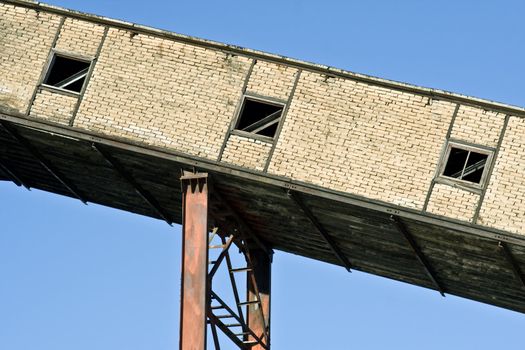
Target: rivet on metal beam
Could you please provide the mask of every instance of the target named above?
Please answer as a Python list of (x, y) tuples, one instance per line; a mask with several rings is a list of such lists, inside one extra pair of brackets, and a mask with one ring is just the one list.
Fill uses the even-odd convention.
[(399, 232), (403, 234), (404, 237), (414, 252), (417, 258), (424, 268), (426, 273), (437, 289), (442, 296), (445, 297), (445, 293), (444, 289), (438, 281), (435, 272), (410, 233), (405, 226), (401, 221), (400, 218), (394, 215), (391, 215), (390, 218), (395, 224)]

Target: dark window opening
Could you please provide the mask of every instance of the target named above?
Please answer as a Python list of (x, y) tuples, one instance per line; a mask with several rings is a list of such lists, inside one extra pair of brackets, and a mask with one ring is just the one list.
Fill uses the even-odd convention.
[(453, 147), (451, 147), (449, 153), (448, 159), (443, 172), (443, 175), (449, 177), (477, 184), (481, 184), (482, 177), (488, 158), (489, 154), (480, 153), (470, 150)]
[(52, 62), (47, 76), (44, 82), (44, 84), (67, 90), (75, 92), (80, 92), (83, 86), (90, 66), (90, 62), (83, 61), (56, 55)]
[(255, 100), (245, 99), (242, 108), (238, 123), (236, 129), (247, 132), (263, 136), (274, 137), (277, 131), (277, 128), (282, 116), (283, 106)]

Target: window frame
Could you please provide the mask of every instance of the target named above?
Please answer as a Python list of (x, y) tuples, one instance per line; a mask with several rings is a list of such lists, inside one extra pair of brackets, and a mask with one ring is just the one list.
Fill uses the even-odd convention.
[[(283, 117), (286, 109), (287, 101), (277, 99), (269, 97), (262, 96), (251, 94), (244, 94), (241, 101), (231, 132), (232, 134), (271, 143), (274, 142), (281, 124), (283, 121)], [(276, 133), (273, 137), (257, 134), (252, 132), (244, 131), (237, 128), (240, 124), (247, 100), (266, 104), (279, 107), (281, 108), (281, 115), (279, 116), (280, 120), (277, 124), (277, 129)]]
[[(492, 165), (495, 149), (493, 148), (481, 145), (473, 144), (455, 140), (450, 140), (448, 141), (439, 166), (439, 170), (436, 182), (458, 187), (478, 193), (482, 190), (486, 188), (488, 176)], [(476, 183), (444, 175), (445, 170), (451, 153), (452, 148), (454, 148), (477, 153), (487, 155), (487, 159), (481, 177), (480, 182)]]
[[(47, 90), (58, 92), (75, 96), (80, 96), (85, 89), (89, 81), (90, 75), (93, 65), (94, 58), (65, 52), (53, 49), (48, 60), (45, 70), (45, 72), (42, 76), (40, 84), (41, 87)], [(85, 78), (84, 82), (79, 92), (59, 87), (45, 83), (48, 79), (51, 73), (51, 70), (54, 65), (55, 61), (57, 57), (78, 61), (84, 62), (89, 64), (87, 72)]]

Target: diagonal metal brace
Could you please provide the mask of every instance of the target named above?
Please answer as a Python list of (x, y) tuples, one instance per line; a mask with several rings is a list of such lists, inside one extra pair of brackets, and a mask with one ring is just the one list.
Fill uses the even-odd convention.
[(31, 143), (18, 133), (19, 132), (5, 121), (0, 121), (0, 125), (31, 154), (35, 158), (36, 158), (41, 165), (54, 177), (75, 197), (82, 201), (86, 205), (87, 201), (83, 195), (81, 195), (77, 188), (58, 171)]
[(14, 170), (10, 168), (4, 163), (0, 160), (0, 171), (2, 171), (12, 182), (18, 186), (23, 186), (28, 190), (30, 190), (30, 186), (20, 178), (20, 177)]
[(128, 174), (122, 165), (108, 152), (100, 145), (93, 143), (92, 148), (98, 152), (114, 170), (117, 174), (121, 176), (128, 184), (132, 186), (137, 193), (147, 204), (151, 206), (158, 215), (171, 226), (173, 222), (169, 218), (156, 199), (140, 186), (132, 176)]
[(258, 236), (234, 209), (217, 188), (213, 187), (211, 194), (216, 197), (219, 202), (227, 209), (230, 215), (232, 215), (235, 220), (240, 227), (243, 232), (248, 234), (248, 237), (252, 239), (259, 248), (263, 250), (267, 254), (272, 255), (273, 253), (272, 249), (268, 247), (260, 240)]
[(326, 242), (332, 251), (336, 256), (346, 270), (350, 273), (352, 267), (349, 261), (326, 230), (320, 223), (311, 211), (306, 205), (301, 198), (300, 194), (289, 190), (286, 193), (301, 209)]
[(394, 215), (391, 215), (390, 218), (395, 224), (398, 230), (404, 237), (414, 252), (417, 258), (424, 268), (427, 275), (442, 296), (445, 297), (445, 293), (444, 289), (438, 281), (435, 272), (430, 264), (415, 241), (413, 237), (408, 231), (405, 226), (401, 221), (400, 218)]
[(498, 246), (501, 250), (507, 261), (511, 267), (516, 277), (521, 283), (522, 287), (525, 288), (525, 278), (517, 262), (512, 254), (511, 250), (505, 242), (499, 241)]

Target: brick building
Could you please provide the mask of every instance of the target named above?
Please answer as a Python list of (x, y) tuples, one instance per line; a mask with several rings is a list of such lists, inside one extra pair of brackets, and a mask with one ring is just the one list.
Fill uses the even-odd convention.
[[(525, 259), (525, 141), (525, 109), (452, 93), (403, 84), (128, 23), (24, 1), (0, 1), (0, 110), (5, 121), (44, 128), (86, 141), (105, 139), (176, 155), (186, 165), (246, 178), (264, 184), (337, 198), (350, 206), (361, 207), (363, 215), (337, 212), (337, 204), (311, 202), (313, 212), (341, 247), (344, 254), (357, 269), (432, 288), (436, 287), (411, 267), (414, 261), (395, 239), (371, 234), (377, 231), (390, 232), (387, 220), (374, 212), (403, 217), (448, 292), (524, 312), (525, 296), (519, 281), (520, 266)], [(254, 206), (245, 213), (252, 226), (257, 227), (256, 212), (289, 218), (289, 235), (277, 236), (258, 228), (262, 238), (276, 248), (338, 264), (321, 238), (297, 236), (302, 230), (298, 214), (285, 202), (286, 193), (263, 191), (261, 198), (237, 206)], [(88, 200), (149, 215), (157, 216), (101, 191), (101, 195)], [(513, 257), (514, 270), (492, 250), (504, 244)], [(349, 231), (362, 233), (370, 240), (363, 256)], [(144, 176), (142, 186), (154, 192), (154, 181)], [(49, 159), (54, 157), (50, 148), (42, 147), (39, 152)], [(258, 193), (254, 183), (238, 196)], [(68, 168), (57, 158), (55, 164), (66, 176)], [(35, 187), (62, 193), (43, 183), (36, 183)], [(168, 197), (158, 200), (170, 209)], [(463, 247), (458, 252), (446, 242)], [(79, 176), (77, 186), (82, 189), (83, 179)], [(9, 164), (9, 152), (2, 153)], [(65, 177), (75, 180), (73, 173)]]

